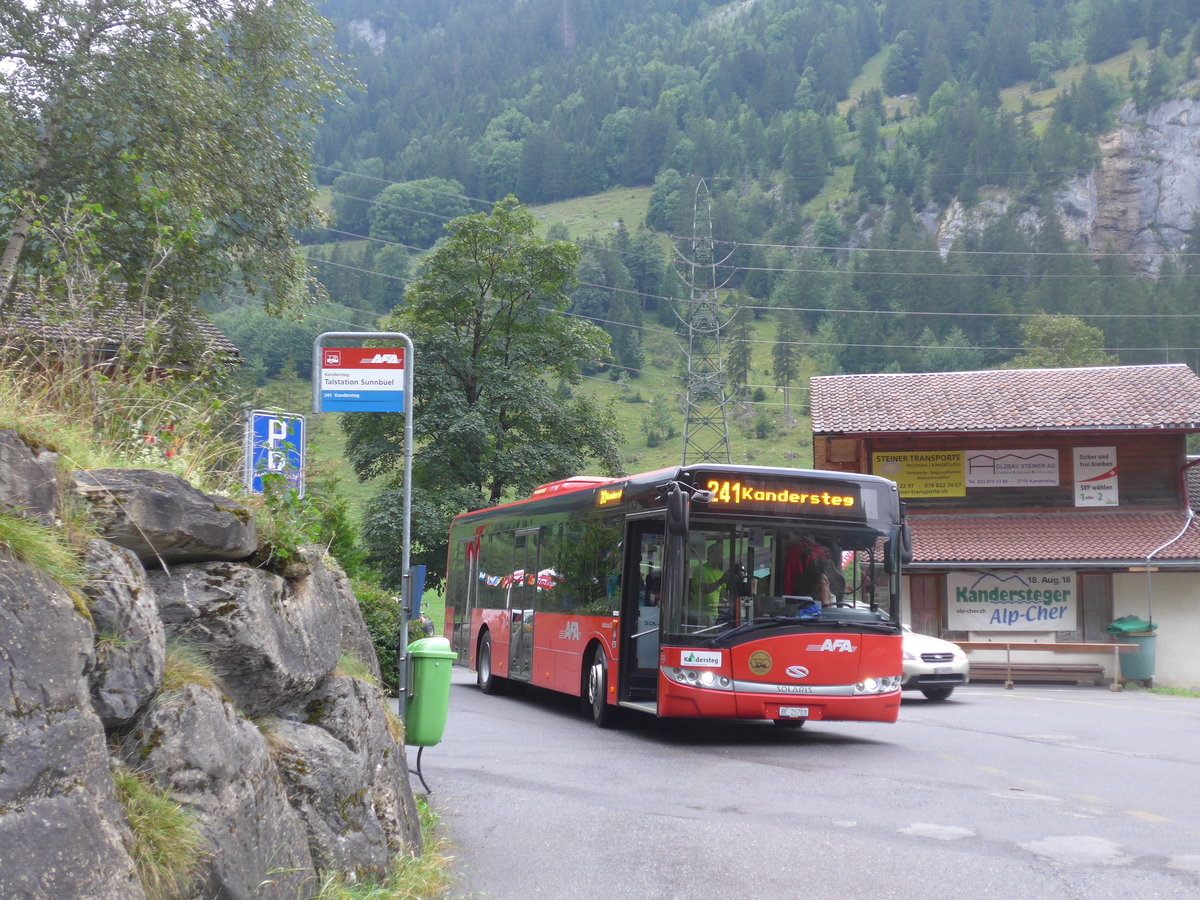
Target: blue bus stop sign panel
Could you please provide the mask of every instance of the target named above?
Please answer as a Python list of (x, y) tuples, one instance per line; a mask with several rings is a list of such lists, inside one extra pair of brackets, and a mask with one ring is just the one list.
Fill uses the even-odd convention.
[(245, 484), (253, 493), (263, 493), (263, 474), (280, 474), (302, 497), (304, 492), (304, 457), (305, 425), (304, 416), (269, 411), (255, 410), (249, 414), (246, 433)]
[(405, 352), (403, 348), (390, 348), (327, 347), (321, 350), (320, 389), (320, 411), (351, 412), (404, 412)]

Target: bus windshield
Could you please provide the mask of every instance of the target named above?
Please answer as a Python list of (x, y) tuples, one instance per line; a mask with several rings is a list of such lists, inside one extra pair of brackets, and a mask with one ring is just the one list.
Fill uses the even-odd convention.
[(885, 543), (878, 532), (863, 528), (805, 527), (789, 522), (746, 523), (693, 518), (686, 546), (686, 579), (680, 579), (684, 594), (663, 610), (663, 641), (668, 643), (701, 644), (763, 628), (810, 623), (894, 627), (894, 587), (884, 563)]

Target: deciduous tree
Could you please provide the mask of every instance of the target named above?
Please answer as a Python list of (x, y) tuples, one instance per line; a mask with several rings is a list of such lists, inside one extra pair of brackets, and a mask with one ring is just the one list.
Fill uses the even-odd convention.
[(334, 93), (338, 69), (330, 51), (328, 23), (316, 15), (309, 0), (22, 0), (0, 4), (0, 133), (5, 151), (0, 160), (0, 180), (10, 191), (0, 215), (0, 309), (18, 273), (40, 274), (34, 210), (58, 218), (58, 209), (85, 197), (107, 213), (94, 238), (124, 280), (146, 293), (191, 296), (239, 280), (248, 291), (263, 293), (268, 307), (298, 306), (307, 300), (311, 284), (293, 234), (320, 222), (310, 172), (311, 141), (324, 101)]
[[(417, 447), (413, 464), (413, 562), (427, 564), (436, 578), (444, 563), (449, 520), (455, 514), (527, 494), (539, 484), (583, 471), (593, 459), (606, 474), (619, 474), (621, 466), (611, 410), (600, 409), (586, 399), (561, 396), (555, 386), (580, 382), (580, 362), (603, 358), (608, 352), (608, 335), (592, 324), (564, 315), (578, 254), (576, 245), (539, 238), (535, 219), (511, 196), (495, 204), (493, 211), (460, 218), (446, 226), (450, 236), (425, 258), (402, 307), (384, 325), (408, 334), (416, 344), (414, 430)], [(385, 490), (372, 501), (363, 526), (365, 541), (390, 582), (399, 578), (400, 542), (399, 492), (402, 488), (403, 424), (398, 415), (361, 413), (344, 417), (348, 456), (360, 478), (393, 475)]]
[(1075, 317), (1058, 315), (1037, 315), (1022, 324), (1025, 351), (1011, 361), (1005, 368), (1051, 368), (1112, 365), (1118, 363), (1118, 359), (1104, 350), (1104, 332)]

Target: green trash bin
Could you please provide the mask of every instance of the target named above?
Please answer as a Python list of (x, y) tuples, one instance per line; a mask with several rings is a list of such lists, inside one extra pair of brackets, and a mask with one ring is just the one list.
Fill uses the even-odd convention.
[(448, 709), (452, 662), (457, 658), (445, 637), (427, 637), (412, 642), (408, 645), (409, 663), (409, 679), (405, 710), (405, 741), (407, 745), (422, 747), (435, 745), (440, 742), (444, 731)]
[(1115, 635), (1116, 642), (1137, 644), (1138, 648), (1137, 652), (1119, 654), (1121, 676), (1124, 681), (1148, 681), (1153, 679), (1155, 668), (1155, 630), (1157, 626), (1153, 623), (1134, 616), (1126, 616), (1113, 621), (1107, 629), (1108, 633)]

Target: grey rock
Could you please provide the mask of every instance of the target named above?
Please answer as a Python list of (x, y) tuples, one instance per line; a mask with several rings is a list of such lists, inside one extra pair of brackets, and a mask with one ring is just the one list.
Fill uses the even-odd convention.
[(293, 583), (292, 587), (297, 594), (312, 595), (312, 602), (336, 604), (342, 624), (340, 646), (342, 653), (347, 653), (367, 667), (376, 683), (382, 683), (381, 673), (373, 642), (348, 578), (335, 559), (327, 554), (322, 554), (311, 548), (305, 548), (304, 555), (310, 571), (307, 578)]
[(101, 540), (94, 540), (88, 543), (86, 558), (89, 579), (85, 588), (96, 629), (96, 659), (89, 676), (93, 707), (108, 729), (129, 722), (158, 688), (162, 677), (165, 647), (165, 631), (158, 614), (158, 603), (141, 564), (133, 552)]
[(303, 821), (288, 801), (262, 734), (213, 689), (191, 683), (176, 691), (164, 692), (124, 735), (122, 750), (128, 764), (154, 776), (181, 804), (195, 812), (200, 831), (211, 850), (200, 877), (197, 897), (248, 898), (279, 898), (288, 900), (317, 894), (317, 881)]
[(281, 711), (281, 715), (321, 727), (362, 759), (369, 800), (393, 850), (399, 852), (420, 852), (422, 845), (419, 821), (410, 785), (407, 761), (401, 737), (393, 733), (385, 708), (386, 699), (381, 690), (356, 678), (334, 675), (324, 680), (316, 690), (291, 707)]
[(390, 856), (388, 839), (374, 809), (367, 785), (367, 762), (365, 756), (354, 752), (324, 729), (301, 722), (278, 720), (270, 726), (272, 754), (284, 783), (289, 801), (304, 819), (315, 865), (320, 870), (331, 868), (354, 873), (355, 878), (384, 876), (388, 869)]
[(144, 564), (157, 566), (199, 560), (236, 560), (248, 558), (256, 550), (257, 536), (252, 514), (249, 509), (233, 500), (199, 491), (178, 476), (160, 471), (123, 469), (93, 469), (77, 472), (74, 477), (74, 488), (93, 508), (103, 537), (115, 544), (132, 550)]
[(84, 672), (90, 663), (93, 629), (64, 590), (45, 576), (0, 550), (0, 898), (122, 898), (143, 896), (128, 850), (130, 835), (114, 793), (103, 726), (91, 709)]
[(1200, 99), (1173, 99), (1141, 115), (1129, 102), (1118, 113), (1119, 128), (1099, 137), (1100, 162), (1094, 170), (1066, 183), (1057, 198), (1064, 233), (1071, 239), (1083, 241), (1097, 252), (1111, 250), (1129, 254), (1131, 267), (1137, 274), (1152, 275), (1158, 272), (1164, 259), (1180, 251), (1189, 237), (1195, 215), (1200, 208), (1200, 157), (1195, 150), (1200, 144)]
[(240, 563), (212, 562), (176, 566), (169, 572), (148, 571), (148, 580), (158, 599), (161, 618), (169, 635), (196, 643), (214, 666), (226, 691), (246, 715), (258, 716), (293, 698), (308, 693), (334, 668), (339, 657), (344, 610), (314, 590), (299, 589), (284, 578)]
[(59, 513), (58, 454), (45, 450), (37, 450), (30, 447), (12, 429), (0, 429), (0, 506), (20, 515), (30, 517), (46, 525), (53, 524)]

